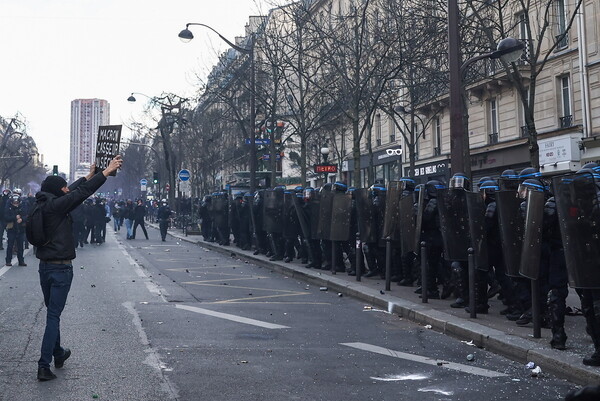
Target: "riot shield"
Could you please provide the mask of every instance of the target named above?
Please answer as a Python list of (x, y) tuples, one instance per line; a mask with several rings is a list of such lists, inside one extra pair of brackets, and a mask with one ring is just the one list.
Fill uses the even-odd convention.
[(331, 240), (330, 236), (331, 232), (331, 227), (332, 211), (334, 194), (330, 191), (325, 191), (320, 194), (320, 202), (319, 217), (317, 233), (318, 237), (325, 240)]
[(440, 221), (440, 225), (443, 241), (445, 258), (449, 261), (467, 261), (467, 251), (470, 246), (469, 233), (468, 213), (466, 201), (466, 191), (461, 189), (446, 189), (438, 190), (438, 209)]
[(417, 203), (417, 208), (415, 225), (415, 229), (414, 248), (417, 252), (420, 251), (421, 247), (420, 243), (422, 227), (422, 222), (423, 214), (425, 206), (425, 189), (422, 184), (418, 192)]
[(400, 198), (399, 204), (400, 222), (400, 234), (402, 255), (405, 255), (410, 252), (416, 252), (416, 243), (415, 239), (416, 233), (416, 220), (415, 215), (413, 194), (410, 193)]
[(296, 194), (289, 192), (284, 193), (283, 212), (283, 234), (284, 238), (291, 239), (298, 237), (298, 225), (294, 203), (294, 199), (296, 199)]
[(314, 240), (321, 239), (321, 235), (319, 231), (320, 211), (320, 197), (318, 196), (310, 200), (307, 206), (308, 208), (310, 232), (310, 238)]
[(474, 253), (475, 266), (478, 270), (487, 271), (489, 267), (487, 241), (485, 222), (486, 204), (481, 194), (476, 192), (467, 192), (466, 197), (469, 220), (469, 231), (471, 243)]
[(361, 242), (368, 243), (377, 242), (375, 220), (371, 197), (369, 197), (369, 189), (364, 188), (354, 190), (356, 204), (359, 230)]
[(348, 241), (350, 238), (350, 222), (352, 202), (352, 198), (351, 194), (343, 193), (335, 193), (333, 197), (332, 208), (332, 212), (330, 240), (333, 241)]
[(213, 198), (212, 202), (213, 210), (213, 217), (215, 224), (219, 227), (223, 226), (223, 225), (227, 224), (227, 219), (229, 211), (228, 208), (228, 203), (226, 197), (218, 196)]
[(399, 181), (389, 183), (387, 192), (382, 235), (384, 239), (389, 237), (392, 241), (396, 241), (400, 240), (400, 231), (399, 227), (400, 213), (399, 205), (402, 191)]
[(282, 233), (283, 229), (283, 191), (266, 190), (264, 193), (263, 214), (263, 228), (266, 232), (273, 233)]
[(523, 235), (523, 240), (519, 271), (521, 275), (533, 280), (537, 280), (539, 275), (542, 246), (543, 215), (545, 200), (544, 193), (536, 191), (529, 191), (527, 195), (527, 204)]
[(521, 256), (523, 235), (524, 221), (520, 209), (521, 199), (517, 198), (516, 191), (498, 191), (495, 195), (497, 206), (497, 210), (499, 221), (502, 248), (506, 269), (506, 275), (513, 277), (522, 277), (519, 272)]
[(594, 178), (589, 174), (578, 174), (554, 178), (554, 191), (569, 278), (571, 287), (585, 289), (600, 289), (600, 200)]

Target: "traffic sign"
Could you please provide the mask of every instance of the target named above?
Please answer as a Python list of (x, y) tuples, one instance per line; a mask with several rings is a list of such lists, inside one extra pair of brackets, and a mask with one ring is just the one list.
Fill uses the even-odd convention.
[(147, 185), (148, 181), (145, 179), (141, 179), (140, 181), (140, 185), (145, 186)]
[(337, 165), (314, 165), (314, 172), (317, 173), (337, 173)]
[[(255, 144), (258, 145), (266, 145), (270, 144), (270, 139), (255, 139)], [(246, 138), (244, 143), (248, 145), (251, 144), (251, 140), (250, 138)]]
[(181, 169), (178, 174), (179, 180), (183, 181), (187, 181), (190, 179), (191, 175), (189, 170), (185, 169)]

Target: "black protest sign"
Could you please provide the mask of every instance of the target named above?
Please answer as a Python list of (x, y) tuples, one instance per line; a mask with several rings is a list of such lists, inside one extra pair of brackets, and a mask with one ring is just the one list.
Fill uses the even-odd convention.
[[(95, 160), (96, 166), (96, 173), (107, 168), (111, 160), (115, 158), (119, 154), (120, 148), (120, 140), (122, 128), (122, 125), (112, 125), (108, 126), (99, 126), (97, 139)], [(116, 175), (116, 172), (112, 172), (112, 176)]]

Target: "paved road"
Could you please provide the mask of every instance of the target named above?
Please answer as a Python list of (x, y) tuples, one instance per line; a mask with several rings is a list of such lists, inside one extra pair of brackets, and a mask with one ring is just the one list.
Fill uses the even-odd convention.
[(350, 298), (201, 247), (169, 238), (167, 242), (160, 242), (157, 230), (149, 229), (150, 239), (124, 240), (125, 233), (109, 233), (106, 245), (87, 246), (79, 252), (76, 260), (74, 285), (62, 320), (64, 343), (73, 349), (73, 356), (58, 373), (59, 380), (39, 384), (34, 378), (45, 313), (38, 287), (35, 260), (28, 255), (26, 268), (14, 267), (0, 275), (0, 400), (86, 400), (96, 396), (101, 400), (379, 400), (560, 400), (575, 385), (545, 374), (536, 378), (522, 365), (461, 342)]

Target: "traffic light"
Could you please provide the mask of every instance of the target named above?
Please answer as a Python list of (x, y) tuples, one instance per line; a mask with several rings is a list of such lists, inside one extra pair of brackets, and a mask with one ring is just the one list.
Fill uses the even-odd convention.
[(159, 182), (159, 173), (157, 172), (153, 172), (153, 182), (154, 184), (158, 184)]
[(58, 165), (54, 165), (53, 168), (53, 170), (52, 175), (57, 176), (58, 176), (59, 172), (58, 171)]

